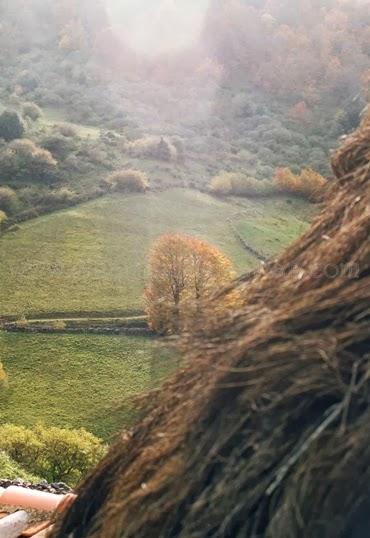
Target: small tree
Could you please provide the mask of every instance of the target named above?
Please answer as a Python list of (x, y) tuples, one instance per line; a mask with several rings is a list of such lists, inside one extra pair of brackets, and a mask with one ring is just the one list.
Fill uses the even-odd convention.
[(44, 137), (41, 141), (41, 146), (45, 149), (49, 151), (56, 159), (63, 160), (76, 148), (76, 143), (74, 138), (68, 137), (58, 133), (51, 133)]
[(289, 193), (306, 198), (312, 201), (317, 201), (322, 197), (322, 193), (328, 183), (326, 179), (317, 172), (309, 168), (303, 169), (299, 175), (294, 174), (289, 168), (278, 168), (275, 173), (273, 180), (275, 185), (280, 191)]
[(0, 450), (0, 476), (5, 479), (10, 480), (14, 480), (19, 479), (35, 483), (40, 482), (41, 478), (31, 474), (24, 470), (21, 465), (15, 462), (4, 452)]
[(30, 92), (36, 89), (40, 82), (38, 76), (37, 76), (32, 72), (28, 70), (24, 70), (18, 75), (17, 80), (17, 85), (21, 87), (21, 93), (26, 92)]
[(17, 113), (13, 111), (9, 110), (5, 110), (0, 116), (0, 138), (2, 138), (8, 142), (15, 139), (22, 138), (24, 134), (25, 130), (23, 123)]
[(250, 177), (240, 173), (234, 173), (222, 172), (210, 180), (209, 187), (210, 191), (214, 194), (220, 196), (224, 196), (232, 194), (238, 196), (246, 196), (253, 197), (266, 196), (272, 193), (274, 189), (270, 182), (266, 180), (259, 180), (253, 177)]
[(38, 460), (38, 469), (37, 474), (44, 477), (51, 482), (60, 481), (64, 481), (71, 484), (77, 483), (102, 457), (105, 451), (103, 444), (99, 439), (89, 432), (84, 429), (74, 430), (70, 430), (53, 427), (51, 429), (38, 426), (35, 431), (36, 435), (41, 442), (42, 446)]
[(59, 123), (55, 125), (54, 126), (54, 131), (59, 134), (65, 137), (70, 138), (78, 138), (78, 134), (74, 126), (68, 123)]
[(0, 155), (0, 165), (3, 175), (10, 181), (16, 179), (26, 179), (36, 181), (44, 181), (49, 182), (55, 180), (57, 175), (57, 162), (53, 157), (50, 152), (37, 146), (30, 140), (25, 139), (23, 140), (13, 140), (8, 146)]
[(326, 179), (320, 174), (314, 170), (310, 168), (302, 170), (300, 175), (301, 187), (301, 191), (303, 195), (312, 200), (320, 200), (323, 192), (328, 183)]
[(42, 116), (42, 112), (40, 108), (38, 105), (32, 102), (28, 102), (23, 105), (22, 110), (22, 114), (24, 118), (28, 118), (33, 121), (37, 121)]
[(13, 213), (16, 209), (18, 199), (16, 192), (12, 189), (8, 187), (4, 186), (5, 187), (0, 187), (0, 209), (9, 214)]
[(279, 190), (299, 195), (301, 190), (301, 185), (298, 176), (292, 172), (289, 168), (285, 167), (286, 168), (279, 168), (277, 169), (273, 178), (274, 183)]
[(217, 195), (224, 196), (232, 193), (233, 187), (233, 180), (236, 174), (225, 172), (221, 172), (212, 178), (209, 184), (209, 188), (211, 192)]
[(115, 172), (108, 176), (105, 180), (106, 184), (113, 190), (125, 192), (144, 192), (148, 189), (149, 185), (149, 181), (147, 175), (142, 171), (134, 169), (128, 169)]
[(166, 161), (170, 161), (172, 157), (171, 149), (169, 145), (164, 139), (163, 137), (162, 137), (158, 145), (156, 155), (158, 159)]
[(37, 473), (35, 469), (37, 465), (37, 461), (41, 452), (42, 444), (33, 431), (30, 430), (23, 426), (18, 426), (11, 424), (5, 424), (0, 427), (0, 449), (2, 450), (13, 460), (29, 471)]
[(171, 143), (169, 140), (162, 137), (152, 136), (146, 136), (125, 144), (125, 148), (133, 157), (155, 159), (167, 161), (176, 160), (178, 155), (178, 151), (174, 143)]
[(232, 278), (233, 274), (231, 261), (216, 248), (202, 240), (179, 234), (167, 234), (158, 239), (154, 245), (150, 255), (150, 281), (145, 293), (148, 314), (150, 323), (153, 329), (162, 333), (175, 333), (184, 328), (188, 320), (195, 316), (200, 309), (202, 300), (210, 296), (212, 292), (221, 287)]

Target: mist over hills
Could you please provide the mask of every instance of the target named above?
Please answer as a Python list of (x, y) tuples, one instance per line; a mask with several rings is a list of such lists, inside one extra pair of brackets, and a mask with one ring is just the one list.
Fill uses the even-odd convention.
[[(204, 189), (212, 177), (222, 172), (242, 174), (259, 181), (271, 181), (279, 167), (288, 167), (295, 175), (307, 167), (330, 177), (329, 155), (340, 136), (352, 131), (356, 126), (369, 93), (370, 69), (370, 4), (340, 0), (300, 0), (296, 2), (271, 0), (219, 0), (196, 2), (174, 1), (152, 2), (64, 0), (16, 0), (0, 5), (0, 101), (3, 107), (21, 110), (24, 103), (33, 102), (46, 112), (45, 119), (57, 118), (96, 129), (114, 132), (111, 142), (94, 149), (95, 155), (102, 155), (97, 166), (103, 176), (105, 167), (117, 167), (118, 163), (137, 164), (138, 152), (127, 151), (134, 146), (150, 145), (151, 136), (163, 138), (182, 155), (159, 172), (157, 163), (145, 162), (146, 171), (167, 183), (170, 175), (172, 186), (190, 185)], [(81, 178), (76, 180), (70, 157), (61, 181), (81, 191)], [(43, 138), (33, 125), (27, 136), (39, 143)], [(80, 162), (83, 156), (79, 151), (72, 156)], [(86, 171), (96, 169), (85, 162)]]

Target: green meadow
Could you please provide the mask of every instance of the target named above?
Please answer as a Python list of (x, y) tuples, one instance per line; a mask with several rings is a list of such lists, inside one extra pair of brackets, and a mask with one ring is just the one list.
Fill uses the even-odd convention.
[(290, 204), (283, 198), (268, 200), (222, 200), (194, 190), (171, 189), (163, 192), (127, 195), (112, 195), (66, 210), (25, 222), (16, 229), (0, 237), (0, 310), (2, 315), (30, 316), (39, 314), (92, 312), (105, 314), (138, 312), (143, 309), (142, 295), (148, 275), (147, 258), (153, 241), (163, 233), (177, 231), (193, 235), (206, 240), (220, 248), (233, 261), (237, 275), (258, 266), (259, 261), (245, 250), (231, 229), (230, 220), (249, 244), (268, 257), (274, 255), (304, 231), (310, 218), (302, 216), (307, 205), (297, 200)]
[[(312, 215), (312, 207), (302, 201), (280, 197), (265, 200), (237, 199), (219, 199), (195, 190), (171, 189), (166, 191), (127, 195), (113, 195), (26, 222), (0, 237), (0, 311), (2, 315), (34, 317), (68, 317), (105, 318), (138, 313), (143, 310), (143, 292), (148, 275), (147, 260), (152, 242), (162, 234), (177, 231), (197, 236), (217, 246), (232, 259), (237, 274), (253, 269), (261, 262), (247, 252), (233, 230), (237, 231), (251, 247), (266, 257), (274, 256), (304, 231)], [(7, 387), (0, 392), (0, 421), (30, 426), (40, 423), (74, 428), (83, 427), (106, 439), (135, 421), (135, 396), (156, 387), (178, 365), (173, 353), (166, 351), (155, 339), (147, 337), (80, 334), (31, 334), (0, 332), (0, 359), (7, 373)]]
[(7, 385), (0, 393), (0, 421), (30, 426), (40, 423), (50, 426), (57, 426), (75, 428), (83, 427), (101, 437), (108, 439), (116, 432), (131, 424), (137, 415), (133, 404), (135, 396), (156, 387), (162, 379), (172, 371), (176, 365), (175, 357), (152, 338), (77, 334), (58, 335), (22, 334), (0, 332), (0, 356), (7, 374)]

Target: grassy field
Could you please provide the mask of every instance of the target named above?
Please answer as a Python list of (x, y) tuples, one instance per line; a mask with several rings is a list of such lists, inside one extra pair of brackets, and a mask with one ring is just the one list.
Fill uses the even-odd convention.
[(174, 369), (176, 360), (153, 339), (136, 337), (84, 335), (31, 335), (0, 332), (0, 356), (8, 375), (8, 386), (0, 391), (0, 421), (31, 426), (39, 422), (49, 425), (77, 428), (82, 426), (96, 434), (107, 439), (112, 434), (131, 423), (135, 415), (132, 406), (132, 396), (157, 386), (163, 377)]
[[(247, 219), (241, 218), (237, 220), (236, 227), (243, 238), (245, 238), (249, 244), (259, 252), (268, 258), (276, 255), (280, 253), (291, 243), (304, 232), (313, 216), (314, 208), (299, 200), (290, 200), (289, 206), (284, 198), (279, 200), (267, 201), (262, 210), (256, 210), (255, 215), (253, 219)], [(250, 201), (245, 200), (244, 205), (250, 206)]]
[(89, 137), (93, 139), (97, 139), (100, 133), (100, 129), (96, 127), (88, 126), (70, 122), (65, 119), (65, 113), (62, 109), (52, 108), (43, 108), (43, 115), (39, 121), (39, 125), (49, 127), (57, 123), (62, 123), (67, 124), (73, 127), (79, 136), (83, 138)]
[(113, 195), (67, 210), (26, 222), (17, 230), (0, 237), (0, 315), (29, 315), (33, 313), (66, 312), (127, 312), (142, 309), (142, 295), (147, 276), (147, 256), (153, 240), (163, 233), (176, 230), (200, 237), (216, 245), (233, 260), (237, 274), (254, 268), (259, 262), (244, 250), (230, 228), (228, 219), (232, 220), (248, 243), (268, 256), (273, 255), (301, 233), (307, 225), (306, 215), (307, 205), (297, 201), (290, 205), (283, 199), (265, 201), (233, 200), (224, 201), (193, 190), (172, 189), (168, 191), (134, 195)]

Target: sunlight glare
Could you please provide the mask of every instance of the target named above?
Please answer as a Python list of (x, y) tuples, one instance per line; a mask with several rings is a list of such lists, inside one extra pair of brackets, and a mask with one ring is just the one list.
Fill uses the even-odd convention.
[(210, 0), (107, 0), (109, 7), (112, 26), (119, 29), (123, 37), (134, 51), (150, 55), (181, 50), (191, 47), (196, 41), (201, 31)]

